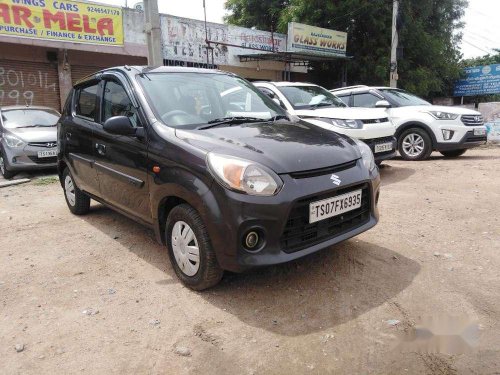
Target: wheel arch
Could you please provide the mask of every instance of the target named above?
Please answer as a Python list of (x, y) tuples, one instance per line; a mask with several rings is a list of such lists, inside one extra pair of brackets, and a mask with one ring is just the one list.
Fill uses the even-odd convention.
[(395, 136), (397, 139), (399, 145), (399, 139), (403, 132), (411, 128), (418, 128), (424, 130), (429, 136), (431, 140), (432, 144), (432, 149), (434, 150), (436, 148), (437, 142), (436, 136), (430, 127), (424, 123), (416, 121), (411, 121), (399, 126), (395, 134)]

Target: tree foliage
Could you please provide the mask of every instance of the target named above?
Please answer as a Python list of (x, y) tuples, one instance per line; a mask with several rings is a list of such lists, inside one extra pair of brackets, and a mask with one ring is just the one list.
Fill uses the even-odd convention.
[(477, 58), (465, 59), (461, 62), (461, 66), (465, 68), (466, 67), (481, 66), (495, 64), (500, 64), (500, 49), (494, 49), (495, 53), (493, 54), (488, 54), (484, 56), (478, 57)]
[[(225, 20), (230, 23), (267, 30), (273, 29), (284, 33), (288, 22), (294, 21), (346, 32), (348, 36), (347, 52), (352, 58), (348, 64), (348, 84), (388, 85), (389, 73), (392, 15), (392, 0), (228, 0), (225, 8), (231, 13)], [(400, 43), (402, 54), (398, 59), (399, 79), (399, 86), (427, 98), (450, 94), (454, 82), (460, 75), (460, 54), (458, 46), (461, 40), (462, 17), (468, 0), (400, 0)], [(342, 61), (329, 64), (315, 64), (311, 78), (329, 88), (339, 85), (339, 79)]]

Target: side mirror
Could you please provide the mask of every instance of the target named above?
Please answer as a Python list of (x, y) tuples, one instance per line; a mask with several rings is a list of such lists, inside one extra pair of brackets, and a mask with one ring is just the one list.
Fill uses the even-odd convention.
[(281, 106), (281, 102), (278, 98), (274, 97), (273, 99), (272, 97), (273, 103), (274, 101), (277, 105)]
[(111, 134), (122, 135), (126, 135), (130, 136), (132, 135), (136, 135), (136, 128), (134, 128), (129, 118), (125, 116), (115, 116), (106, 120), (103, 125), (103, 129), (107, 132)]
[(377, 101), (375, 105), (376, 108), (390, 108), (391, 106), (391, 104), (386, 100), (379, 100), (381, 101)]

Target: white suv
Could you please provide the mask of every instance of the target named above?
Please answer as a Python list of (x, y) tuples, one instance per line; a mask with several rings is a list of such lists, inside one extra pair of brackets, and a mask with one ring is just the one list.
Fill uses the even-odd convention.
[(383, 109), (374, 109), (348, 108), (344, 103), (322, 87), (307, 83), (281, 82), (255, 82), (254, 84), (259, 90), (272, 99), (291, 114), (317, 126), (361, 140), (370, 147), (374, 155), (376, 163), (379, 164), (384, 160), (392, 158), (396, 155), (396, 141), (394, 137), (395, 128)]
[(330, 90), (346, 104), (352, 107), (378, 108), (385, 107), (388, 115), (396, 127), (396, 137), (398, 141), (398, 149), (401, 156), (406, 160), (426, 160), (433, 151), (438, 151), (446, 157), (457, 157), (465, 153), (468, 148), (475, 147), (485, 143), (487, 139), (486, 131), (481, 114), (473, 110), (457, 107), (435, 106), (420, 98), (403, 90), (386, 87), (354, 86)]

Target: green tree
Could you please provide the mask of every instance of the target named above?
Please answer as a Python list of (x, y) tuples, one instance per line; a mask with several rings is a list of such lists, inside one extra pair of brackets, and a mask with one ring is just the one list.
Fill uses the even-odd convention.
[(487, 65), (496, 64), (500, 64), (500, 49), (492, 49), (496, 52), (493, 54), (488, 54), (480, 57), (467, 59), (462, 60), (460, 65), (465, 68), (466, 67), (480, 66)]
[[(226, 7), (231, 14), (226, 18), (227, 22), (249, 27), (255, 26), (268, 31), (272, 26), (263, 15), (272, 14), (278, 30), (284, 32), (288, 22), (294, 21), (346, 32), (348, 36), (347, 52), (352, 58), (348, 64), (348, 84), (388, 85), (391, 36), (392, 0), (291, 0), (282, 2), (270, 0), (228, 0)], [(463, 26), (461, 20), (468, 0), (400, 0), (401, 18), (400, 43), (402, 54), (399, 59), (399, 86), (427, 98), (451, 94), (453, 84), (460, 74), (460, 53), (458, 48), (461, 38), (460, 30)], [(342, 61), (326, 64), (316, 62), (310, 75), (313, 80), (329, 88), (339, 85), (339, 79)]]

